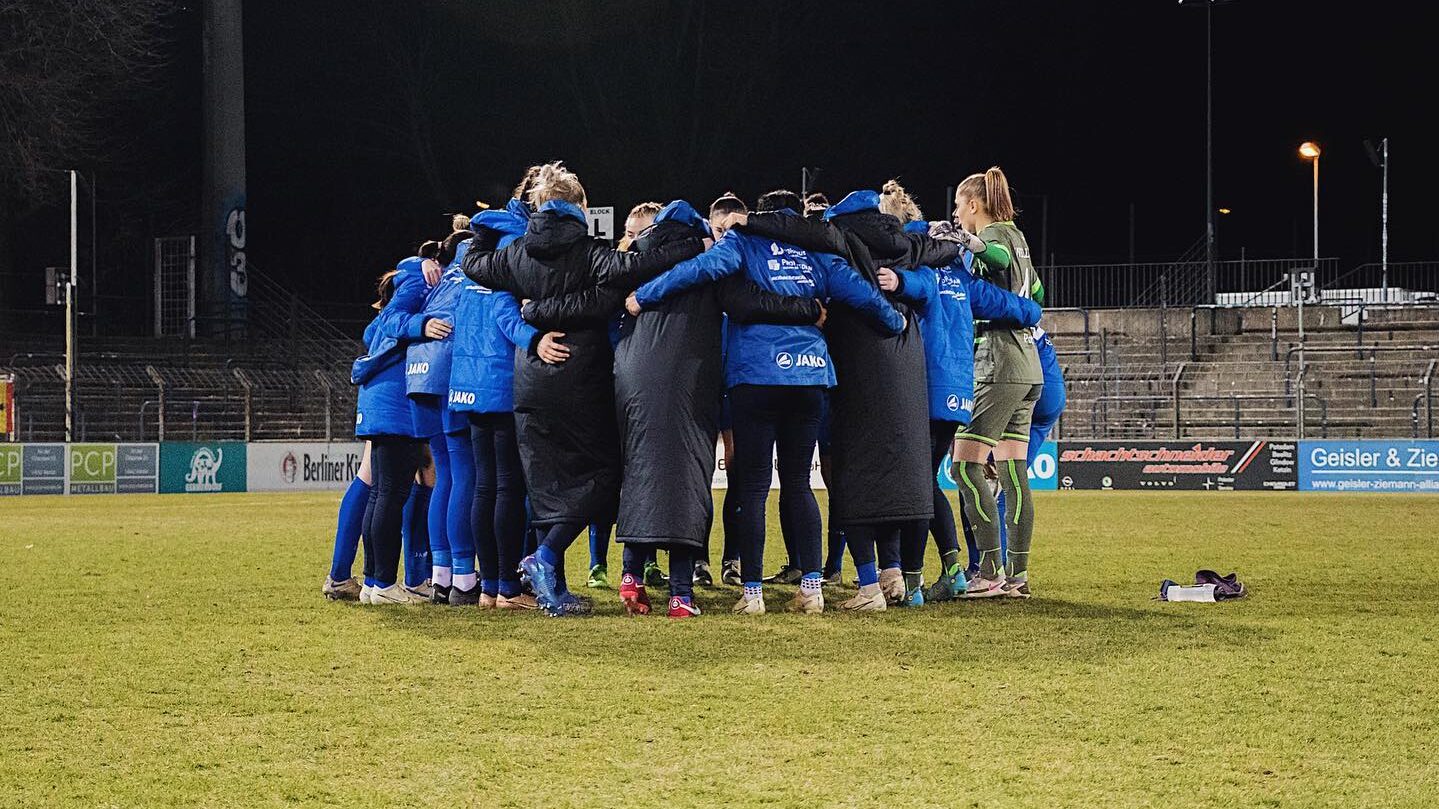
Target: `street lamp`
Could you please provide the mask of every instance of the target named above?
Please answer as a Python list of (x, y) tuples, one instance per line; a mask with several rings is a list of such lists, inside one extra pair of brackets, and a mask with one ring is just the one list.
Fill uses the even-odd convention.
[[(1317, 272), (1319, 265), (1319, 159), (1322, 151), (1318, 144), (1306, 140), (1298, 149), (1300, 157), (1313, 162), (1313, 251), (1314, 265), (1311, 276), (1317, 283)], [(1306, 370), (1304, 352), (1304, 303), (1308, 293), (1302, 281), (1298, 286), (1299, 386), (1296, 404), (1298, 416), (1298, 437), (1303, 440), (1305, 431), (1305, 392), (1304, 379)]]
[(1321, 153), (1321, 149), (1318, 144), (1307, 140), (1299, 146), (1299, 155), (1304, 159), (1312, 161), (1313, 165), (1313, 247), (1314, 269), (1316, 276), (1319, 265), (1319, 160)]

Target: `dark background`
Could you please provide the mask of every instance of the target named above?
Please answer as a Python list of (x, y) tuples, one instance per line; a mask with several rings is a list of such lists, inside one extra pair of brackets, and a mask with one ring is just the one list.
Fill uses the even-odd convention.
[[(818, 187), (832, 197), (897, 176), (917, 195), (929, 219), (943, 216), (945, 189), (971, 173), (999, 163), (1019, 194), (1020, 220), (1037, 252), (1047, 196), (1046, 247), (1058, 263), (1127, 262), (1132, 204), (1137, 260), (1171, 261), (1202, 236), (1204, 225), (1205, 9), (1163, 0), (1028, 2), (441, 2), (306, 3), (253, 0), (245, 4), (249, 249), (251, 264), (334, 311), (367, 301), (373, 278), (426, 239), (444, 235), (448, 212), (473, 212), (475, 199), (500, 204), (526, 165), (562, 158), (582, 176), (592, 205), (615, 205), (619, 218), (634, 202), (686, 197), (700, 207), (727, 189), (749, 199), (774, 186), (798, 188), (801, 166), (820, 167)], [(1238, 0), (1213, 8), (1215, 203), (1234, 212), (1217, 220), (1221, 258), (1304, 256), (1310, 254), (1310, 167), (1295, 152), (1307, 138), (1322, 144), (1321, 251), (1345, 268), (1379, 258), (1379, 173), (1364, 154), (1363, 138), (1391, 137), (1391, 261), (1435, 258), (1439, 242), (1425, 198), (1437, 174), (1424, 121), (1432, 119), (1432, 30), (1421, 3), (1347, 4)], [(135, 95), (114, 115), (117, 135), (87, 169), (98, 176), (97, 250), (102, 297), (148, 299), (150, 237), (196, 232), (201, 153), (199, 9), (179, 7), (167, 23), (168, 62), (153, 87)], [(8, 303), (34, 304), (44, 266), (68, 263), (66, 207), (60, 195), (21, 209), (12, 219)]]

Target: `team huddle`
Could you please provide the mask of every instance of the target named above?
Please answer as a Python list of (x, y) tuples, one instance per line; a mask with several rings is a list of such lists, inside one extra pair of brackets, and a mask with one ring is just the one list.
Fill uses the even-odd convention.
[[(730, 193), (715, 200), (704, 217), (684, 200), (635, 206), (618, 249), (590, 236), (580, 179), (558, 162), (530, 168), (505, 207), (457, 217), (447, 238), (428, 243), (380, 279), (378, 308), (351, 376), (358, 389), (356, 434), (368, 442), (362, 470), (343, 497), (325, 596), (375, 605), (433, 603), (583, 616), (593, 604), (569, 591), (565, 552), (587, 528), (590, 536), (589, 588), (609, 587), (607, 555), (611, 527), (624, 552), (618, 593), (629, 615), (650, 614), (649, 588), (668, 586), (668, 616), (698, 617), (694, 586), (715, 586), (709, 563), (716, 442), (722, 442), (728, 481), (721, 507), (721, 582), (743, 588), (733, 613), (763, 614), (766, 582), (799, 585), (786, 609), (819, 614), (826, 584), (838, 583), (846, 546), (857, 571), (859, 593), (840, 604), (845, 611), (875, 611), (962, 598), (1027, 598), (1034, 513), (1027, 469), (1064, 408), (1064, 385), (1051, 341), (1038, 325), (1043, 294), (1001, 170), (966, 177), (955, 192), (953, 221), (928, 222), (899, 183), (853, 192), (831, 206), (823, 195), (762, 194), (753, 210)], [(787, 562), (776, 574), (763, 576), (767, 502), (775, 476)], [(809, 478), (816, 448), (829, 497), (824, 525)], [(960, 493), (958, 522), (935, 474), (946, 461)], [(923, 562), (931, 533), (941, 558), (941, 575), (926, 587)], [(363, 577), (351, 575), (359, 543), (364, 542)], [(661, 571), (657, 551), (668, 552), (668, 576)]]

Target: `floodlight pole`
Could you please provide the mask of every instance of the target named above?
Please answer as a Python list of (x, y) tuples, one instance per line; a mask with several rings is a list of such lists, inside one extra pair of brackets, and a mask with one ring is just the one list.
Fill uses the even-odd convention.
[(1387, 304), (1389, 282), (1388, 269), (1388, 212), (1389, 202), (1388, 187), (1389, 163), (1388, 136), (1382, 139), (1382, 166), (1381, 219), (1381, 255), (1382, 277), (1382, 300)]
[(74, 373), (75, 357), (74, 294), (75, 280), (78, 270), (78, 199), (77, 172), (70, 169), (70, 266), (69, 272), (65, 284), (65, 440), (70, 443), (73, 439), (74, 413)]

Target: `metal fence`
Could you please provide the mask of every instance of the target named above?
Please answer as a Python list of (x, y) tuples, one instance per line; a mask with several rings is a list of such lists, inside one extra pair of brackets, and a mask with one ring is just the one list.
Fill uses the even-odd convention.
[[(86, 364), (77, 366), (75, 384), (75, 441), (95, 441), (336, 439), (348, 436), (354, 418), (355, 392), (348, 379), (348, 368), (191, 368), (130, 364)], [(57, 441), (64, 439), (64, 370), (62, 365), (40, 365), (10, 369), (15, 377), (15, 424), (18, 441)]]
[[(1313, 259), (1285, 259), (1220, 261), (1214, 263), (1212, 275), (1208, 263), (1201, 258), (1176, 262), (1119, 264), (1059, 265), (1040, 267), (1038, 271), (1045, 285), (1047, 306), (1092, 308), (1179, 307), (1215, 303), (1215, 296), (1228, 293), (1257, 292), (1284, 284), (1289, 273), (1314, 268)], [(1320, 261), (1318, 275), (1322, 279), (1338, 277), (1338, 259), (1327, 258)]]

